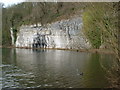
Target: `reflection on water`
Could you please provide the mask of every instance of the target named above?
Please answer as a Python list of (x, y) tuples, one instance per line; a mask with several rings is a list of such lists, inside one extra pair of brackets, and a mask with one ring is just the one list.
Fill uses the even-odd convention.
[[(62, 87), (73, 88), (83, 88), (90, 87), (94, 88), (99, 87), (107, 87), (107, 81), (105, 77), (105, 71), (101, 68), (101, 64), (107, 65), (105, 64), (109, 61), (111, 61), (106, 58), (110, 56), (108, 55), (105, 56), (105, 61), (103, 57), (101, 61), (101, 55), (97, 54), (75, 52), (73, 51), (53, 50), (45, 50), (43, 49), (39, 50), (33, 49), (35, 50), (29, 49), (6, 49), (4, 48), (2, 52), (3, 54), (3, 62), (1, 66), (3, 70), (2, 83), (3, 81), (3, 88), (9, 87), (22, 88), (31, 88), (42, 87), (40, 88), (47, 87), (54, 87), (58, 88)], [(107, 67), (109, 67), (108, 64)]]
[[(85, 68), (86, 74), (84, 77), (86, 85), (86, 87), (99, 88), (103, 87), (107, 82), (106, 80), (105, 82), (105, 72), (101, 66), (100, 63), (100, 55), (98, 54), (92, 54), (88, 62), (88, 63)], [(90, 82), (93, 81), (95, 82)]]

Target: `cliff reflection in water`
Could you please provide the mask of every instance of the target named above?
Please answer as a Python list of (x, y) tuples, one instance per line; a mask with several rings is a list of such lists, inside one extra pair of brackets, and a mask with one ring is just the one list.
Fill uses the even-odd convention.
[[(34, 49), (3, 49), (3, 80), (3, 87), (25, 87), (23, 88), (32, 87), (65, 87), (69, 88), (73, 87), (77, 88), (77, 87), (81, 88), (92, 87), (106, 87), (107, 85), (107, 81), (105, 77), (105, 71), (101, 68), (101, 64), (107, 65), (106, 64), (105, 60), (101, 60), (101, 55), (99, 54), (95, 54), (80, 52), (69, 51), (57, 50), (48, 50), (40, 49), (42, 50)], [(12, 77), (12, 79), (10, 75), (14, 75)], [(109, 61), (107, 58), (106, 59), (106, 61)], [(105, 56), (108, 57), (110, 56), (108, 55)], [(5, 79), (5, 78), (9, 78), (10, 79)], [(14, 81), (14, 85), (13, 83)], [(17, 86), (16, 84), (17, 82)]]

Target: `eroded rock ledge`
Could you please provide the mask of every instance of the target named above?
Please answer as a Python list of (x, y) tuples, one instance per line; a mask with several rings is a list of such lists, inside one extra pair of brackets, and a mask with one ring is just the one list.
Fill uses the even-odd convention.
[(23, 26), (20, 27), (20, 30), (18, 34), (17, 33), (16, 47), (30, 47), (34, 48), (32, 47), (39, 48), (59, 48), (76, 49), (87, 49), (91, 47), (90, 43), (88, 41), (82, 31), (82, 18), (80, 17), (75, 17), (71, 19), (58, 21), (50, 24), (47, 24), (47, 25), (43, 27), (39, 26), (40, 27), (35, 27), (31, 25)]

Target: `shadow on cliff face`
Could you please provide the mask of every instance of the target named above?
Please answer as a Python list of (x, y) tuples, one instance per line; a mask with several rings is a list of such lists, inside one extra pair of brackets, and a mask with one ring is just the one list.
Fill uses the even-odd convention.
[(34, 48), (46, 48), (47, 47), (47, 43), (45, 37), (45, 35), (41, 35), (37, 33), (37, 37), (34, 38), (32, 46)]

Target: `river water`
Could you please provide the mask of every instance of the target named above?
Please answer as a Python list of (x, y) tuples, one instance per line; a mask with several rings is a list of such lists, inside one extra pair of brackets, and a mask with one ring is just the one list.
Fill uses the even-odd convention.
[(55, 50), (42, 50), (22, 49), (11, 49), (3, 48), (2, 51), (2, 65), (0, 65), (0, 68), (2, 68), (2, 78), (0, 78), (0, 82), (2, 82), (2, 88), (98, 88), (109, 87), (108, 82), (106, 78), (106, 72), (104, 68), (109, 68), (111, 67), (113, 58), (112, 55), (107, 55), (94, 53), (78, 52), (73, 51)]

